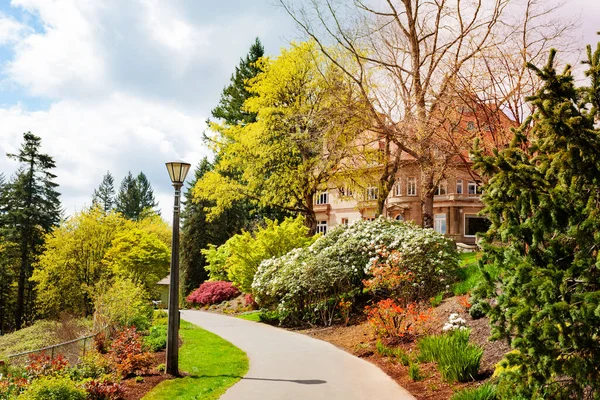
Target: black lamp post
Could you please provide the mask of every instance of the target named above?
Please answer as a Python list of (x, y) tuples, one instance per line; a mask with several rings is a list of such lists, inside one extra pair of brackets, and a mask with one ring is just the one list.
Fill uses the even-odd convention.
[(180, 191), (191, 165), (181, 161), (165, 163), (175, 191), (173, 215), (173, 227), (171, 257), (169, 294), (168, 309), (168, 324), (166, 354), (166, 372), (175, 376), (179, 375), (178, 366), (178, 343), (179, 317), (179, 225), (180, 203)]

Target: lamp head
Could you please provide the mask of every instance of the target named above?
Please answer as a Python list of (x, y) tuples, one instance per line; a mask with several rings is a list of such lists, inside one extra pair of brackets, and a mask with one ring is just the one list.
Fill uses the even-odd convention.
[(187, 174), (191, 166), (191, 164), (181, 161), (166, 162), (166, 166), (171, 180), (174, 186), (181, 186), (185, 180)]

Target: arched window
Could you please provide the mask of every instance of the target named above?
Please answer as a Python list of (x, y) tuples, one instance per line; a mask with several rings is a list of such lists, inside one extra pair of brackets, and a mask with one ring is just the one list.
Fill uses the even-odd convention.
[(402, 214), (398, 214), (395, 218), (395, 220), (400, 221), (404, 221), (404, 216)]

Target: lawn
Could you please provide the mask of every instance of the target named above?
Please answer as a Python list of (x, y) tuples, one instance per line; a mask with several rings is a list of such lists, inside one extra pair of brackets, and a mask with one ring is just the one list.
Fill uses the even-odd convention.
[(261, 322), (261, 311), (251, 311), (253, 312), (249, 312), (237, 315), (236, 317), (239, 318), (251, 321), (257, 322)]
[(190, 375), (185, 377), (162, 382), (146, 395), (144, 399), (150, 400), (183, 399), (199, 399), (208, 400), (217, 399), (246, 373), (249, 367), (248, 359), (244, 352), (218, 336), (188, 322), (181, 321), (180, 334), (183, 340), (183, 344), (179, 352), (179, 369)]

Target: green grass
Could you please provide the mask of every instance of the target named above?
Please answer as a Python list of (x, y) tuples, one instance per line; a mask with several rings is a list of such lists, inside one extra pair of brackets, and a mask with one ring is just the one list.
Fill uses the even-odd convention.
[(179, 369), (191, 375), (185, 377), (161, 382), (143, 398), (147, 400), (190, 399), (212, 400), (218, 398), (247, 372), (249, 365), (248, 359), (244, 352), (218, 336), (188, 322), (181, 321), (180, 334), (183, 340), (183, 344), (179, 352)]
[(454, 295), (464, 295), (473, 290), (483, 277), (479, 269), (478, 264), (479, 253), (472, 252), (470, 253), (460, 253), (460, 267), (458, 272), (459, 280), (452, 288)]
[(72, 339), (90, 334), (92, 329), (92, 323), (90, 319), (71, 319), (64, 326), (61, 322), (46, 320), (38, 320), (32, 325), (17, 331), (0, 336), (0, 359), (8, 355), (34, 350), (60, 343)]
[(496, 386), (489, 382), (488, 382), (476, 388), (472, 389), (468, 389), (455, 393), (451, 398), (451, 400), (497, 400), (497, 393)]
[(236, 316), (238, 318), (256, 322), (261, 322), (261, 316), (262, 312), (260, 311), (255, 311), (251, 312), (240, 314)]
[(479, 346), (469, 344), (469, 338), (470, 332), (467, 330), (459, 330), (454, 332), (436, 336), (429, 336), (422, 339), (417, 344), (419, 351), (419, 360), (427, 362), (436, 362), (443, 379), (449, 382), (463, 382), (474, 380), (477, 375), (483, 353), (483, 349)]

